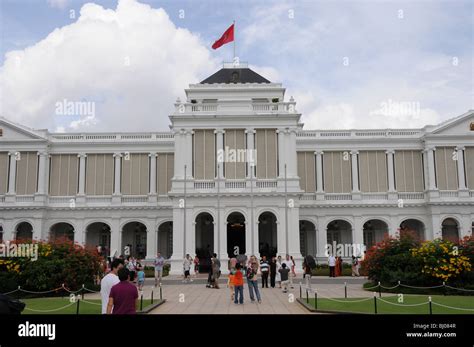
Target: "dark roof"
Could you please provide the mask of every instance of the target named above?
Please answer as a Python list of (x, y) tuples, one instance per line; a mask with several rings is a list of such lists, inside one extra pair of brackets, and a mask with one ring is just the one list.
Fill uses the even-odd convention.
[(229, 83), (272, 83), (263, 77), (252, 70), (248, 68), (223, 68), (209, 77), (199, 83), (203, 84)]

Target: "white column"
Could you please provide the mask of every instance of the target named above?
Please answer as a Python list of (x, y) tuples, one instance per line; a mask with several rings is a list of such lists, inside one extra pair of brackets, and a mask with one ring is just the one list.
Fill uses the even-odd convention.
[(434, 153), (436, 149), (435, 147), (431, 147), (427, 149), (428, 165), (429, 190), (436, 190), (435, 171)]
[(285, 138), (286, 137), (284, 129), (279, 129), (275, 132), (277, 132), (278, 142), (278, 160), (279, 166), (278, 164), (279, 175), (278, 175), (280, 178), (284, 178), (284, 170), (285, 165), (287, 162), (286, 153)]
[(22, 155), (18, 152), (9, 152), (8, 154), (10, 157), (10, 164), (9, 169), (10, 167), (9, 175), (8, 194), (13, 195), (15, 194), (16, 188), (16, 172), (17, 160), (22, 157), (19, 157)]
[(174, 154), (175, 152), (174, 159), (174, 176), (178, 179), (182, 179), (184, 175), (184, 165), (183, 142), (184, 140), (183, 131), (175, 131), (174, 134)]
[(37, 153), (38, 157), (38, 181), (37, 194), (43, 195), (46, 194), (46, 190), (47, 170), (47, 164), (48, 154), (45, 152), (39, 152)]
[(122, 154), (120, 153), (114, 153), (113, 158), (114, 156), (115, 164), (115, 168), (114, 187), (114, 195), (120, 195), (121, 193), (121, 162)]
[(390, 192), (394, 192), (395, 190), (395, 185), (394, 166), (394, 150), (388, 150), (386, 151), (387, 159), (388, 181), (388, 191)]
[(83, 153), (79, 153), (81, 154), (78, 154), (79, 162), (79, 180), (78, 195), (83, 196), (81, 195), (85, 195), (85, 186), (86, 166), (86, 159), (87, 155)]
[(157, 169), (157, 153), (151, 153), (149, 154), (150, 160), (150, 181), (149, 188), (150, 186), (149, 193), (151, 195), (156, 195), (157, 193), (156, 181)]
[(288, 132), (287, 139), (287, 159), (286, 157), (287, 163), (287, 175), (289, 178), (293, 178), (297, 177), (297, 164), (296, 141), (296, 135), (297, 129), (295, 128), (290, 128)]
[(121, 243), (121, 239), (120, 220), (118, 219), (113, 219), (110, 224), (111, 230), (111, 246), (110, 253), (113, 258), (114, 254), (114, 252), (117, 257), (122, 254)]
[[(256, 131), (253, 129), (246, 129), (245, 132), (247, 136), (247, 150), (252, 150), (252, 152), (256, 153), (256, 157), (252, 158), (258, 162), (258, 155), (259, 154), (254, 151), (255, 150), (254, 135)], [(252, 166), (252, 164), (248, 159), (247, 164), (247, 178), (251, 178), (251, 170), (255, 170), (255, 166)]]
[(465, 147), (461, 146), (457, 146), (459, 147), (456, 147), (457, 155), (457, 168), (458, 174), (459, 190), (466, 190), (465, 178), (464, 163), (464, 152)]
[(323, 218), (321, 218), (319, 216), (318, 220), (316, 228), (317, 228), (316, 232), (317, 242), (317, 257), (320, 258), (327, 258), (326, 252), (327, 238), (326, 220)]
[(186, 175), (188, 179), (192, 179), (193, 177), (192, 172), (193, 165), (192, 167), (193, 161), (193, 147), (192, 142), (193, 138), (192, 136), (194, 132), (191, 130), (187, 130), (185, 133), (185, 144), (184, 155), (186, 156), (186, 160), (185, 164), (187, 165), (187, 170)]
[(314, 153), (316, 157), (316, 192), (319, 193), (323, 193), (323, 176), (322, 163), (322, 159), (323, 151), (318, 150), (320, 151), (315, 151)]
[(213, 132), (216, 134), (216, 167), (218, 168), (217, 173), (217, 178), (221, 179), (224, 178), (224, 158), (223, 154), (224, 148), (224, 135), (225, 131), (221, 129), (217, 129)]
[(424, 189), (427, 190), (429, 189), (429, 175), (428, 170), (429, 172), (428, 165), (428, 155), (426, 150), (422, 150), (423, 164), (423, 171), (424, 185)]
[(147, 239), (146, 254), (146, 258), (147, 260), (151, 260), (155, 258), (157, 251), (157, 239), (156, 237), (157, 231), (155, 223), (148, 223), (153, 227), (149, 229), (147, 224)]
[(360, 191), (359, 186), (358, 166), (358, 156), (359, 152), (355, 150), (354, 150), (350, 152), (351, 156), (351, 166), (353, 183), (353, 187), (352, 191), (357, 193)]

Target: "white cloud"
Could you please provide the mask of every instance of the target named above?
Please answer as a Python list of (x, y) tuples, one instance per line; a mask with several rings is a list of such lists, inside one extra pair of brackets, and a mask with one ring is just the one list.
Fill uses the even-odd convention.
[[(132, 0), (120, 0), (115, 10), (105, 9), (98, 5), (90, 3), (83, 5), (77, 22), (54, 30), (45, 39), (23, 50), (7, 52), (4, 65), (0, 69), (0, 103), (2, 107), (0, 114), (17, 122), (34, 127), (72, 131), (122, 131), (167, 129), (169, 123), (168, 116), (178, 95), (182, 97), (184, 88), (217, 70), (218, 66), (199, 37), (185, 29), (175, 27), (163, 9), (155, 9)], [(65, 99), (72, 102), (93, 102), (95, 106), (95, 117), (87, 114), (73, 117), (55, 114), (55, 104)]]

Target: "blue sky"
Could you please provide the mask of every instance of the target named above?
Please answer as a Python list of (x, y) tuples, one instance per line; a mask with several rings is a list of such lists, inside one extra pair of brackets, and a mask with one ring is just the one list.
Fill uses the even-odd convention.
[[(473, 108), (473, 78), (474, 6), (472, 1), (210, 1), (169, 1), (139, 0), (151, 8), (141, 7), (142, 15), (163, 8), (173, 26), (189, 30), (189, 41), (183, 41), (182, 45), (188, 45), (193, 67), (183, 46), (174, 50), (163, 44), (160, 23), (167, 27), (169, 21), (144, 23), (157, 30), (157, 36), (149, 39), (146, 34), (129, 35), (145, 46), (136, 48), (146, 56), (146, 44), (163, 60), (140, 63), (143, 69), (159, 69), (170, 64), (178, 75), (172, 86), (158, 73), (155, 77), (162, 82), (150, 81), (143, 70), (143, 85), (164, 91), (155, 105), (160, 110), (158, 122), (155, 113), (148, 113), (147, 107), (140, 108), (142, 121), (136, 123), (136, 130), (148, 127), (150, 123), (155, 127), (166, 128), (167, 116), (176, 97), (187, 84), (207, 77), (220, 62), (231, 58), (232, 46), (228, 45), (216, 51), (211, 50), (209, 45), (236, 19), (237, 54), (242, 61), (249, 61), (257, 71), (274, 82), (282, 82), (287, 89), (287, 97), (294, 95), (306, 126), (310, 128), (353, 128), (418, 127), (451, 118)], [(100, 65), (88, 73), (113, 74), (114, 70), (99, 62), (104, 55), (77, 50), (75, 43), (84, 48), (84, 42), (93, 42), (95, 46), (111, 45), (107, 35), (117, 27), (109, 27), (103, 37), (92, 30), (79, 30), (75, 24), (86, 1), (69, 0), (1, 0), (0, 81), (5, 88), (1, 113), (7, 117), (18, 116), (17, 120), (31, 126), (65, 129), (71, 128), (70, 121), (50, 116), (51, 104), (64, 98), (83, 99), (127, 99), (121, 106), (100, 107), (94, 123), (86, 121), (73, 124), (77, 129), (90, 131), (112, 128), (128, 128), (126, 114), (122, 114), (123, 122), (112, 126), (106, 112), (131, 109), (135, 104), (146, 103), (146, 99), (134, 92), (112, 94), (87, 85), (67, 88), (86, 72), (76, 70), (84, 61), (64, 66), (61, 74), (47, 74), (36, 71), (64, 65), (61, 56), (73, 60), (79, 55), (85, 56), (89, 65)], [(389, 100), (396, 102), (415, 102), (420, 104), (420, 114), (381, 114), (380, 105)], [(22, 66), (27, 68), (31, 80), (15, 77), (5, 55), (13, 51), (21, 52)], [(58, 27), (68, 39), (59, 46), (54, 45), (44, 48), (41, 44)], [(44, 89), (37, 85), (43, 78), (46, 85), (64, 84), (59, 90), (44, 98)], [(117, 84), (110, 78), (109, 88), (140, 84), (122, 75), (123, 79)], [(113, 11), (117, 8), (117, 0), (89, 1)], [(22, 108), (5, 100), (11, 94), (19, 97), (15, 102), (29, 105)], [(96, 14), (91, 14), (85, 22), (93, 26)], [(14, 85), (13, 78), (24, 81), (18, 86)], [(71, 9), (75, 11), (75, 19), (69, 18)], [(139, 19), (129, 31), (141, 24)], [(96, 6), (90, 13), (101, 12)], [(92, 74), (87, 81), (95, 81)], [(164, 30), (169, 34), (173, 37), (173, 31)], [(181, 59), (173, 58), (178, 53)]]

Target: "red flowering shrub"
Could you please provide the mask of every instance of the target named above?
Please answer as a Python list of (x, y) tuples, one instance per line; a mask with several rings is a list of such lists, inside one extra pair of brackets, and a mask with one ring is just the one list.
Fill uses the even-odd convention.
[(87, 287), (93, 286), (98, 275), (102, 275), (102, 268), (103, 258), (100, 257), (96, 249), (89, 249), (84, 247), (65, 238), (60, 238), (50, 242), (36, 241), (26, 241), (18, 240), (14, 242), (18, 244), (23, 243), (38, 244), (38, 256), (37, 260), (24, 257), (22, 258), (18, 257), (5, 258), (0, 265), (0, 272), (4, 272), (2, 279), (12, 287), (12, 281), (16, 282), (15, 288), (6, 288), (0, 282), (0, 292), (4, 292), (15, 289), (18, 285), (24, 289), (34, 291), (46, 291), (61, 287), (63, 284), (68, 289), (74, 291), (80, 289), (83, 284)]

